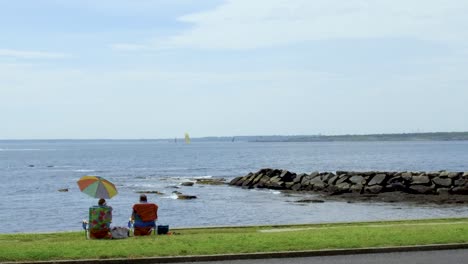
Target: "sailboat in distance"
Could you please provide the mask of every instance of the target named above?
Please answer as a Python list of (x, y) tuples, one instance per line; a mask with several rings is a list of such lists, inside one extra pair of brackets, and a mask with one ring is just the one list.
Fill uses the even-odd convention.
[(185, 142), (186, 144), (190, 144), (190, 138), (188, 133), (185, 133)]

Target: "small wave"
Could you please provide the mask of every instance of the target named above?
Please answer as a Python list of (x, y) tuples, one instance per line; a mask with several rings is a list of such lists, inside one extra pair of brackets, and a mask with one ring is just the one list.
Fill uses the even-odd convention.
[(214, 177), (210, 175), (205, 175), (207, 176), (199, 176), (191, 177), (194, 179), (210, 179)]
[(160, 198), (164, 199), (175, 199), (173, 200), (178, 199), (178, 195), (174, 193), (168, 196), (164, 196)]
[(72, 170), (75, 172), (97, 172), (95, 170), (83, 169), (80, 169), (76, 170)]
[(40, 151), (43, 149), (7, 149), (9, 148), (5, 149), (1, 149), (0, 147), (0, 151), (6, 151), (4, 152), (9, 151)]

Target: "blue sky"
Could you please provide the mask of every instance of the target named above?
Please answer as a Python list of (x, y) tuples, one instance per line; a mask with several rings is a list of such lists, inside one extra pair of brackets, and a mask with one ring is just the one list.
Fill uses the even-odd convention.
[(250, 135), (354, 134), (453, 131), (468, 131), (468, 73), (468, 2), (459, 0), (435, 1), (315, 0), (261, 0), (253, 1), (191, 0), (141, 1), (121, 0), (68, 0), (0, 1), (0, 139), (95, 138), (165, 138), (182, 137), (187, 130), (192, 137)]

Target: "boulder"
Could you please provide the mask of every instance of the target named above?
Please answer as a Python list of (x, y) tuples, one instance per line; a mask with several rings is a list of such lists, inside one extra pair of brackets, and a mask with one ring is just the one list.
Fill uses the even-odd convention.
[(456, 178), (463, 175), (463, 173), (461, 172), (449, 172), (448, 174), (448, 178)]
[(468, 186), (460, 186), (458, 187), (454, 187), (451, 191), (451, 193), (456, 194), (468, 194)]
[(294, 178), (293, 182), (296, 183), (301, 183), (303, 178), (306, 176), (308, 175), (304, 173), (303, 173), (298, 175)]
[(358, 184), (365, 184), (365, 182), (366, 182), (364, 177), (362, 176), (351, 176), (353, 177), (349, 178), (349, 180), (351, 183)]
[(187, 195), (179, 194), (177, 197), (177, 199), (187, 200), (192, 199), (196, 199), (197, 197), (198, 196), (191, 195)]
[(468, 185), (467, 183), (468, 183), (467, 179), (458, 179), (460, 180), (455, 180), (454, 183), (455, 187), (459, 186), (463, 186)]
[(243, 177), (241, 176), (237, 176), (239, 177), (236, 177), (229, 182), (229, 185), (237, 185), (237, 182), (243, 179)]
[(321, 174), (317, 171), (315, 171), (313, 172), (309, 175), (311, 178), (314, 178), (320, 175)]
[(439, 174), (440, 177), (448, 177), (449, 173), (448, 171), (440, 171)]
[(300, 190), (302, 186), (300, 183), (295, 183), (291, 188), (291, 190), (296, 191)]
[(301, 181), (301, 184), (305, 186), (305, 185), (309, 185), (309, 183), (312, 178), (308, 175), (307, 175), (303, 177)]
[(321, 191), (325, 189), (327, 185), (324, 182), (318, 181), (314, 183), (313, 183), (312, 187), (314, 191)]
[(183, 182), (182, 181), (181, 186), (193, 186), (194, 184), (194, 182)]
[(432, 186), (418, 185), (411, 185), (409, 188), (410, 191), (414, 193), (421, 194), (427, 194), (432, 193), (434, 189), (433, 188)]
[(225, 179), (223, 178), (217, 179), (218, 178), (214, 179), (196, 179), (196, 183), (198, 184), (215, 185), (221, 185), (225, 184)]
[(59, 192), (67, 192), (70, 190), (67, 188), (61, 188), (63, 189), (58, 189)]
[(351, 186), (349, 183), (348, 183), (345, 182), (341, 183), (335, 186), (341, 191), (345, 191), (345, 192), (349, 191), (349, 190)]
[(439, 177), (440, 176), (440, 172), (430, 171), (432, 172), (427, 172), (426, 175), (428, 175), (430, 177)]
[(423, 176), (424, 175), (420, 176), (412, 176), (411, 181), (411, 183), (415, 185), (428, 184), (430, 183), (430, 180), (428, 176)]
[(349, 189), (351, 192), (356, 193), (362, 193), (363, 189), (363, 184), (354, 184), (356, 185), (352, 185)]
[(336, 183), (334, 184), (338, 185), (342, 183), (347, 181), (350, 177), (351, 176), (345, 175), (340, 175), (336, 181)]
[(406, 189), (406, 185), (404, 183), (400, 182), (394, 182), (392, 183), (390, 185), (390, 183), (386, 185), (386, 190), (391, 191), (405, 191)]
[(327, 183), (329, 183), (330, 179), (334, 178), (336, 176), (332, 173), (326, 173), (326, 174), (322, 176), (322, 180)]
[(378, 185), (372, 185), (374, 186), (365, 187), (364, 192), (368, 193), (377, 194), (381, 192), (383, 188), (382, 186)]
[(438, 188), (436, 192), (437, 192), (438, 195), (441, 195), (448, 196), (449, 194), (450, 189), (448, 188)]
[(441, 186), (448, 187), (452, 185), (452, 179), (450, 178), (444, 178), (436, 177), (432, 179), (432, 182), (437, 185)]
[(327, 183), (330, 185), (334, 185), (337, 179), (338, 179), (338, 175), (336, 175), (334, 176), (329, 179), (328, 179)]
[(297, 174), (294, 174), (286, 170), (283, 170), (280, 175), (279, 177), (280, 177), (283, 182), (289, 182), (293, 180), (296, 175)]
[(401, 174), (401, 176), (404, 180), (409, 181), (410, 181), (413, 175), (412, 172), (405, 172)]
[(368, 186), (379, 185), (381, 185), (385, 180), (387, 176), (386, 174), (377, 174), (369, 181)]

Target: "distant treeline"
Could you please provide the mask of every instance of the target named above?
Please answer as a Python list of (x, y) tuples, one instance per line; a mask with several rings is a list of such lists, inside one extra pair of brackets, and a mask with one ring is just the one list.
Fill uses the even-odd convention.
[(412, 133), (390, 134), (380, 134), (358, 135), (312, 135), (290, 136), (259, 136), (247, 141), (260, 142), (323, 142), (346, 141), (417, 141), (445, 141), (468, 140), (468, 132), (436, 132), (434, 133)]

